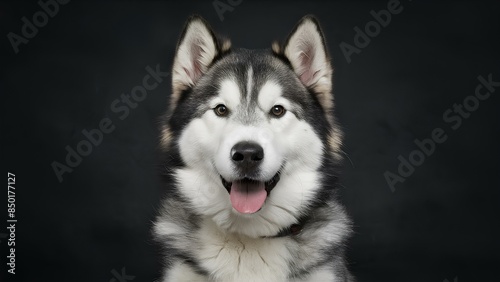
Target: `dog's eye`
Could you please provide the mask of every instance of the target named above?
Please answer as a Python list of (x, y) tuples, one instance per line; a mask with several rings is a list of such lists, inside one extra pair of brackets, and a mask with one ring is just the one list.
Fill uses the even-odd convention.
[(273, 106), (273, 108), (271, 110), (271, 114), (275, 116), (276, 117), (280, 117), (284, 115), (286, 111), (283, 106), (279, 105), (275, 105), (277, 106)]
[(226, 106), (222, 104), (218, 104), (220, 105), (217, 105), (214, 109), (215, 114), (218, 116), (226, 116), (228, 114), (228, 110)]

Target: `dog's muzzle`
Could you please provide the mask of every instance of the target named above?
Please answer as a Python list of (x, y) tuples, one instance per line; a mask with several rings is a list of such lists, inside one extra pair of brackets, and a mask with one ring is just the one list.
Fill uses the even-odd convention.
[(245, 214), (251, 214), (260, 210), (264, 204), (271, 191), (276, 185), (280, 178), (279, 173), (276, 173), (274, 177), (267, 181), (262, 179), (260, 175), (260, 167), (264, 159), (264, 149), (257, 143), (246, 141), (237, 143), (233, 146), (230, 152), (230, 156), (234, 167), (234, 175), (230, 182), (221, 176), (222, 183), (229, 193), (232, 206), (237, 212)]

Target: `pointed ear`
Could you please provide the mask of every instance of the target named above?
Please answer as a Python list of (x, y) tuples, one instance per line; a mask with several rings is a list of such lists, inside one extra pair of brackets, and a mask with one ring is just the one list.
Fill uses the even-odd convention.
[(329, 110), (333, 107), (332, 84), (332, 69), (329, 57), (327, 53), (323, 34), (317, 20), (312, 16), (308, 15), (301, 19), (296, 26), (287, 39), (283, 48), (280, 48), (278, 44), (273, 44), (273, 51), (276, 53), (281, 53), (288, 59), (291, 64), (293, 69), (303, 84), (317, 95), (318, 99), (325, 110)]
[(227, 40), (221, 44), (217, 39), (214, 33), (206, 21), (199, 16), (193, 15), (188, 20), (183, 31), (179, 42), (177, 46), (176, 54), (174, 60), (172, 75), (172, 84), (173, 90), (172, 97), (175, 104), (183, 90), (193, 87), (203, 74), (205, 74), (215, 59), (222, 53), (227, 52), (230, 48), (230, 42)]

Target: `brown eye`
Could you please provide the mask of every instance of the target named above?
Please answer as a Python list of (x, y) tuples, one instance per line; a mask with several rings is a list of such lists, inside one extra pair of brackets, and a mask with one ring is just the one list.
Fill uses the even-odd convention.
[(218, 116), (226, 116), (228, 112), (228, 110), (226, 106), (222, 104), (218, 104), (220, 105), (217, 105), (214, 109), (215, 114)]
[(276, 117), (280, 117), (284, 115), (286, 111), (283, 106), (277, 105), (278, 106), (273, 106), (273, 108), (271, 110), (271, 114), (275, 116)]

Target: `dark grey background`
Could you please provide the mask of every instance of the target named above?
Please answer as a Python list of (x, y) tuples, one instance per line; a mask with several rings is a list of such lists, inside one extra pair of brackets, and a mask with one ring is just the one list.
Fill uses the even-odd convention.
[[(302, 16), (311, 12), (318, 17), (323, 27), (335, 67), (335, 89), (337, 114), (346, 133), (344, 150), (348, 156), (342, 181), (344, 202), (355, 223), (355, 234), (349, 245), (348, 256), (351, 268), (360, 281), (454, 281), (498, 281), (499, 245), (499, 147), (500, 139), (499, 88), (454, 132), (441, 116), (446, 110), (474, 93), (478, 76), (493, 75), (493, 80), (500, 81), (500, 2), (470, 1), (466, 2), (416, 1), (401, 0), (403, 10), (358, 54), (354, 54), (349, 65), (338, 46), (343, 41), (353, 45), (354, 26), (362, 28), (373, 19), (369, 12), (387, 8), (387, 2), (252, 2), (245, 0), (220, 20), (211, 1), (182, 2), (73, 2), (60, 6), (59, 13), (15, 54), (7, 38), (9, 32), (20, 34), (23, 15), (30, 19), (40, 8), (36, 2), (7, 2), (0, 5), (1, 35), (2, 172), (15, 172), (17, 185), (16, 276), (6, 274), (7, 240), (1, 237), (0, 281), (119, 281), (112, 272), (124, 270), (137, 281), (151, 281), (159, 276), (161, 267), (157, 250), (149, 232), (163, 192), (156, 173), (157, 117), (165, 111), (170, 91), (170, 76), (122, 121), (110, 109), (111, 102), (141, 83), (147, 65), (169, 72), (177, 39), (187, 17), (197, 12), (209, 21), (216, 31), (231, 38), (235, 47), (267, 48), (274, 39), (283, 39)], [(428, 138), (435, 127), (442, 127), (449, 136), (404, 183), (398, 183), (393, 193), (384, 179), (384, 171), (397, 171), (398, 155), (407, 157), (416, 147), (412, 140)], [(67, 145), (74, 147), (83, 138), (82, 130), (95, 128), (104, 117), (109, 117), (117, 127), (60, 183), (51, 168), (52, 161), (64, 162)], [(0, 234), (5, 234), (7, 199), (2, 197), (2, 228)]]

